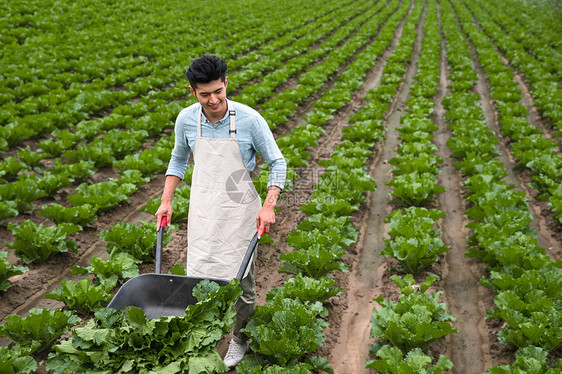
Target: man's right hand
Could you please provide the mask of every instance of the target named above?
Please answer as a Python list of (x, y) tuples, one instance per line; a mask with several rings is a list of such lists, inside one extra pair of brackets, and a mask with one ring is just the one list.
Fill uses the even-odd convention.
[(171, 219), (173, 211), (172, 204), (170, 203), (164, 203), (163, 201), (155, 214), (157, 225), (157, 230), (159, 229), (161, 220), (164, 215), (167, 219), (167, 225), (168, 227), (171, 223)]
[(180, 178), (176, 176), (170, 175), (166, 177), (164, 188), (161, 200), (161, 204), (156, 213), (155, 214), (157, 225), (157, 230), (159, 229), (161, 220), (163, 216), (167, 216), (167, 225), (169, 226), (171, 223), (171, 219), (173, 210), (171, 202), (173, 197), (174, 192), (176, 188), (180, 182)]

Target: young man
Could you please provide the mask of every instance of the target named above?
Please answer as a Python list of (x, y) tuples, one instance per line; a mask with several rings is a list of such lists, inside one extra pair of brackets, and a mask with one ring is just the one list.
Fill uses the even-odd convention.
[[(164, 215), (170, 223), (172, 212), (171, 200), (175, 189), (184, 176), (190, 153), (194, 152), (194, 169), (192, 177), (188, 227), (187, 275), (208, 278), (231, 279), (235, 277), (251, 239), (257, 230), (259, 235), (269, 231), (275, 220), (274, 210), (278, 196), (284, 185), (286, 174), (286, 163), (265, 120), (258, 112), (242, 104), (226, 99), (228, 80), (226, 73), (227, 65), (218, 56), (204, 55), (193, 61), (186, 73), (190, 85), (189, 90), (197, 98), (198, 102), (182, 110), (177, 118), (175, 126), (175, 145), (168, 168), (161, 204), (156, 214), (158, 224)], [(240, 330), (255, 308), (254, 256), (246, 275), (240, 285), (244, 293), (236, 304), (236, 319), (232, 338), (224, 360), (228, 367), (236, 367), (250, 347), (247, 338)], [(255, 168), (255, 153), (260, 154), (270, 167), (267, 196), (263, 205), (248, 173)]]

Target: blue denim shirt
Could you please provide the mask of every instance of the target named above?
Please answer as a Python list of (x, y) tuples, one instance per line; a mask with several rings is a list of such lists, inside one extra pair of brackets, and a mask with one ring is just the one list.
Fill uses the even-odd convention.
[[(255, 158), (256, 152), (260, 154), (271, 168), (267, 187), (276, 186), (283, 189), (285, 181), (287, 165), (264, 118), (255, 110), (243, 104), (228, 100), (228, 110), (234, 109), (236, 113), (236, 138), (238, 142), (243, 162), (250, 172), (255, 168)], [(197, 133), (197, 114), (201, 106), (198, 102), (182, 110), (177, 117), (175, 125), (175, 144), (166, 174), (166, 176), (173, 175), (183, 179), (191, 152), (194, 150)], [(203, 112), (201, 115), (202, 137), (209, 138), (229, 138), (230, 119), (227, 111), (225, 117), (213, 125), (205, 116)]]

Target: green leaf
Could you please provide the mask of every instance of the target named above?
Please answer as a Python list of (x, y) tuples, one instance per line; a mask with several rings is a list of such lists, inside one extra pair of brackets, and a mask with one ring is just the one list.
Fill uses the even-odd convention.
[(0, 372), (8, 374), (28, 374), (36, 371), (39, 365), (30, 355), (30, 348), (22, 347), (16, 344), (9, 347), (1, 346), (0, 349)]
[(28, 267), (20, 266), (10, 265), (7, 259), (9, 254), (8, 252), (0, 251), (0, 291), (6, 291), (11, 285), (7, 280), (11, 277), (27, 272), (29, 269)]

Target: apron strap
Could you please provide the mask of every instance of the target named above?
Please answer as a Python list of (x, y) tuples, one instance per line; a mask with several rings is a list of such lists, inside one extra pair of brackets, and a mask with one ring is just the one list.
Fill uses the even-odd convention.
[(197, 120), (197, 138), (200, 138), (201, 136), (201, 123), (202, 107), (200, 106), (198, 111)]
[(235, 110), (229, 110), (230, 129), (229, 132), (230, 136), (232, 139), (236, 139), (235, 134), (236, 134), (235, 119), (235, 114), (236, 114)]

